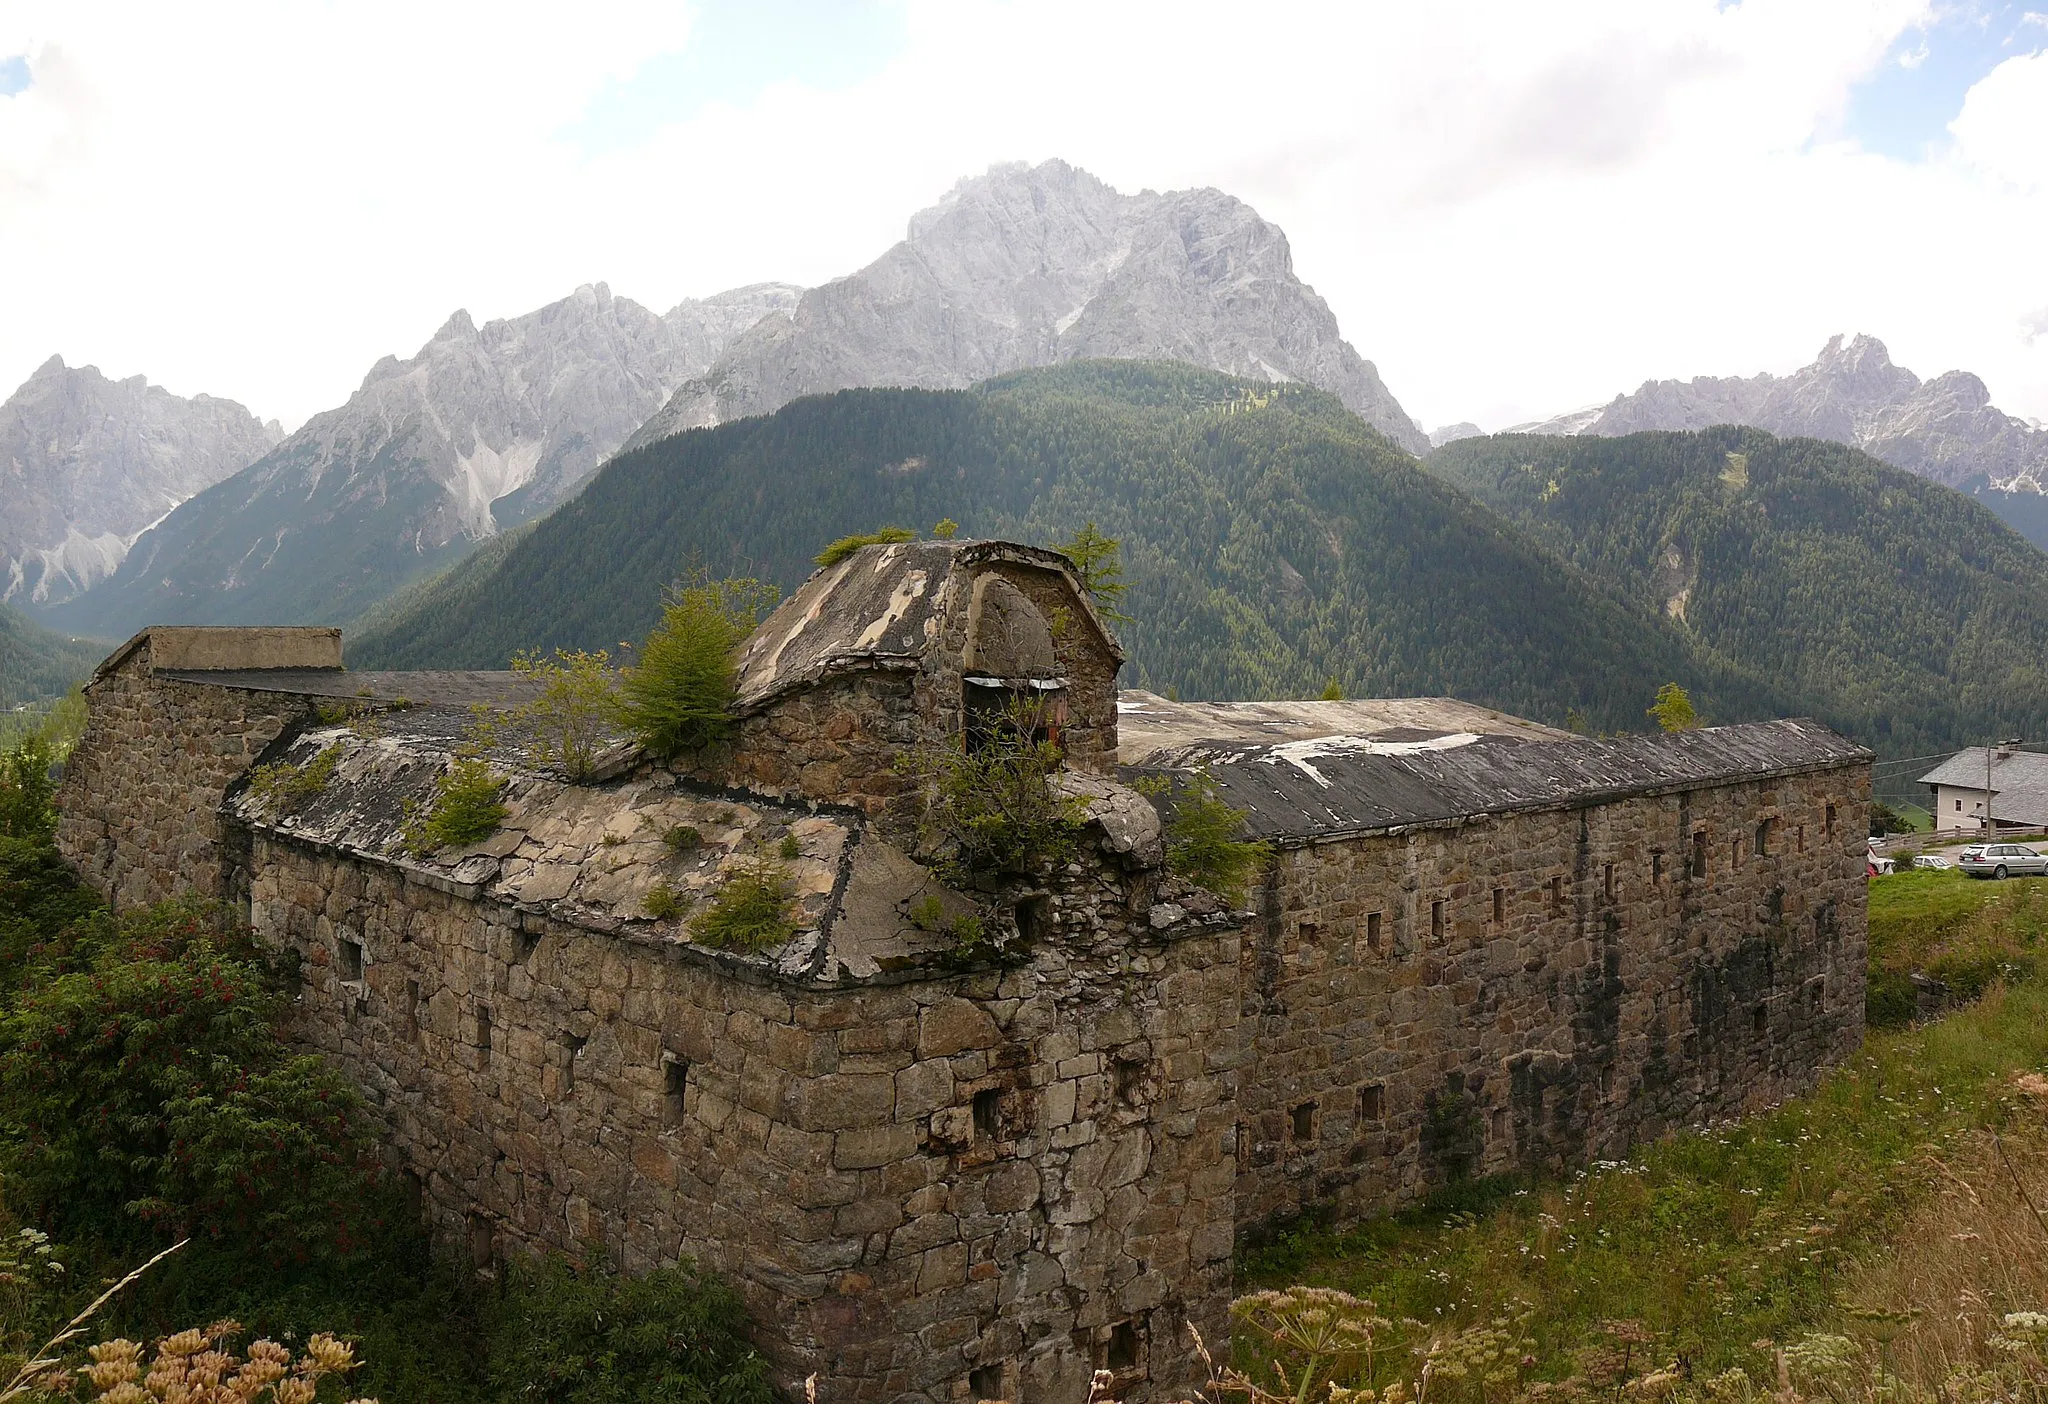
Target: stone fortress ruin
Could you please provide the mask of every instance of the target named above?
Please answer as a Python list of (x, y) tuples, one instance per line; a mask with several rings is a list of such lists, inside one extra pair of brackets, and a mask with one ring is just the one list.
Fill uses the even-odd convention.
[[(1115, 687), (1122, 653), (1062, 556), (1008, 543), (938, 541), (866, 547), (810, 577), (746, 642), (732, 737), (671, 763), (613, 744), (582, 780), (503, 750), (505, 822), (480, 843), (419, 855), (403, 832), (469, 735), (472, 705), (516, 705), (527, 684), (509, 674), (346, 672), (338, 630), (150, 628), (108, 657), (89, 685), (90, 723), (61, 790), (61, 847), (89, 882), (124, 903), (195, 891), (240, 904), (261, 940), (301, 957), (297, 1034), (362, 1085), (425, 1215), (484, 1270), (521, 1246), (549, 1246), (641, 1271), (689, 1255), (727, 1274), (756, 1312), (761, 1347), (786, 1383), (814, 1374), (825, 1403), (989, 1399), (1080, 1404), (1099, 1368), (1134, 1402), (1199, 1383), (1185, 1326), (1226, 1339), (1233, 1248), (1309, 1214), (1340, 1221), (1401, 1205), (1460, 1175), (1567, 1168), (1687, 1124), (1733, 1116), (1804, 1089), (1862, 1037), (1869, 754), (1814, 722), (1784, 721), (1615, 740), (1578, 737), (1446, 699), (1195, 705)], [(972, 746), (1015, 697), (1030, 697), (1065, 757), (1056, 783), (1088, 816), (1069, 861), (950, 886), (919, 835), (920, 790), (898, 762), (919, 749)], [(1130, 780), (1200, 769), (1273, 850), (1240, 912), (1167, 870), (1159, 810)], [(795, 931), (759, 953), (710, 947), (689, 920), (764, 852), (789, 872)], [(251, 776), (282, 761), (320, 783), (286, 799)]]

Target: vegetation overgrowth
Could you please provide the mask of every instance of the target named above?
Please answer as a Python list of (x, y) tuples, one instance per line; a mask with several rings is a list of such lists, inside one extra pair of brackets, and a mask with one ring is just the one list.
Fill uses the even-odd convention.
[[(717, 948), (754, 951), (780, 944), (794, 934), (796, 927), (793, 905), (795, 890), (791, 873), (778, 858), (758, 852), (736, 862), (716, 896), (691, 924), (692, 934), (703, 943)], [(649, 916), (661, 916), (649, 906)], [(680, 915), (679, 905), (670, 914)]]
[[(1365, 1388), (1482, 1404), (1514, 1399), (1683, 1398), (1742, 1404), (1767, 1397), (1960, 1401), (2041, 1397), (2048, 1309), (2048, 1225), (2032, 1209), (2048, 1203), (2048, 993), (2027, 965), (1982, 988), (1980, 1001), (1932, 1022), (1871, 1034), (1863, 1051), (1808, 1095), (1735, 1124), (1681, 1134), (1563, 1181), (1474, 1180), (1444, 1187), (1421, 1209), (1340, 1232), (1301, 1227), (1243, 1261), (1242, 1275), (1254, 1289), (1331, 1288), (1319, 1309), (1374, 1336), (1374, 1355), (1325, 1360), (1313, 1390)], [(1873, 880), (1873, 960), (1916, 962), (1993, 942), (2029, 950), (2037, 933), (2035, 884), (2007, 883), (1979, 896), (1953, 875), (1913, 873)], [(1238, 1337), (1238, 1366), (1271, 1390), (1278, 1364), (1299, 1384), (1300, 1351), (1256, 1328)]]
[(730, 732), (736, 689), (735, 653), (759, 621), (778, 601), (779, 591), (752, 578), (712, 579), (700, 571), (672, 585), (665, 594), (660, 617), (641, 646), (637, 665), (623, 675), (617, 712), (625, 725), (651, 753), (668, 758), (719, 740)]
[(1000, 875), (1031, 872), (1065, 860), (1072, 852), (1086, 818), (1084, 805), (1056, 782), (1063, 763), (1059, 746), (1043, 734), (1036, 707), (1020, 702), (966, 744), (937, 744), (913, 751), (901, 759), (898, 769), (916, 783), (922, 802), (921, 837), (933, 859), (963, 882)]
[[(82, 888), (48, 842), (46, 822), (26, 837), (0, 837), (0, 1382), (106, 1287), (180, 1237), (190, 1242), (107, 1301), (73, 1345), (102, 1341), (93, 1362), (66, 1355), (69, 1366), (106, 1365), (107, 1390), (149, 1340), (176, 1358), (164, 1367), (240, 1370), (276, 1351), (188, 1330), (191, 1322), (239, 1321), (253, 1340), (312, 1343), (332, 1331), (362, 1360), (349, 1391), (422, 1404), (602, 1404), (647, 1399), (708, 1404), (768, 1404), (770, 1394), (731, 1290), (687, 1264), (629, 1282), (546, 1258), (485, 1285), (434, 1254), (415, 1210), (368, 1152), (370, 1132), (359, 1096), (318, 1058), (296, 1053), (282, 1036), (294, 975), (220, 909), (186, 901), (115, 913)], [(321, 1373), (339, 1381), (343, 1356), (329, 1351)], [(271, 1392), (304, 1404), (301, 1389)]]

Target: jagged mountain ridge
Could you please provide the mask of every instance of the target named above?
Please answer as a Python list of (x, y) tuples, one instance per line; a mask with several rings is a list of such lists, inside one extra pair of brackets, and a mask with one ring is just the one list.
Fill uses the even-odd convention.
[(773, 411), (798, 396), (864, 386), (961, 388), (1010, 371), (1083, 359), (1169, 359), (1265, 381), (1299, 380), (1326, 390), (1410, 452), (1427, 452), (1429, 440), (1382, 383), (1375, 367), (1343, 340), (1327, 303), (1294, 274), (1286, 235), (1241, 201), (1214, 188), (1124, 195), (1086, 172), (1054, 159), (1036, 166), (1006, 165), (959, 183), (940, 203), (912, 217), (906, 238), (863, 270), (808, 291), (786, 314), (767, 317), (738, 339), (707, 371), (685, 383), (627, 445), (636, 448), (684, 430)]
[(177, 509), (139, 541), (113, 579), (50, 615), (68, 627), (118, 636), (146, 622), (342, 622), (501, 528), (544, 511), (567, 497), (687, 376), (703, 369), (747, 324), (794, 301), (798, 288), (765, 283), (682, 304), (663, 317), (599, 284), (523, 316), (478, 325), (458, 310), (410, 360), (380, 359), (344, 406), (317, 415), (260, 460)]
[(1813, 363), (1786, 376), (1721, 377), (1652, 381), (1604, 405), (1513, 428), (1510, 433), (1617, 436), (1648, 430), (1692, 431), (1722, 424), (1748, 425), (1779, 435), (1820, 438), (1846, 444), (1922, 477), (1956, 487), (1984, 485), (1996, 491), (2041, 493), (2048, 488), (2048, 433), (1994, 407), (1983, 381), (1966, 371), (1950, 371), (1924, 382), (1911, 370), (1895, 365), (1882, 341), (1860, 334), (1832, 337)]
[(264, 423), (235, 401), (204, 395), (180, 397), (138, 375), (112, 381), (93, 366), (71, 367), (52, 355), (0, 408), (0, 600), (26, 605), (59, 604), (115, 572), (138, 535), (181, 503), (253, 462), (284, 437), (276, 422)]

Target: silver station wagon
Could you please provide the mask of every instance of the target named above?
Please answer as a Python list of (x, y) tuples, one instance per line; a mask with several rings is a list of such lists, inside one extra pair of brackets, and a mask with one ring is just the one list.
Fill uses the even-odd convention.
[(1974, 877), (2004, 878), (2017, 875), (2048, 875), (2048, 857), (2028, 847), (2015, 844), (1985, 844), (1968, 847), (1959, 855), (1956, 866), (1964, 874)]

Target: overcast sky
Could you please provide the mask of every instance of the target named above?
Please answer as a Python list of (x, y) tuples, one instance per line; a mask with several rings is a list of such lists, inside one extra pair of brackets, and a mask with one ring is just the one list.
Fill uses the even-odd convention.
[(712, 0), (698, 7), (633, 0), (183, 4), (0, 1), (0, 394), (54, 353), (109, 373), (232, 397), (289, 425), (345, 399), (381, 354), (410, 355), (458, 305), (481, 320), (519, 314), (595, 280), (654, 308), (755, 280), (823, 281), (868, 263), (959, 178), (1002, 161), (1063, 157), (1127, 191), (1214, 185), (1245, 199), (1290, 235), (1297, 271), (1330, 301), (1347, 336), (1425, 426), (1470, 418), (1488, 429), (1606, 399), (1646, 378), (1792, 370), (1836, 332), (1869, 331), (1920, 374), (1975, 369), (2008, 411), (2048, 419), (2048, 14), (1993, 0), (1624, 0), (1302, 4), (1087, 0)]

